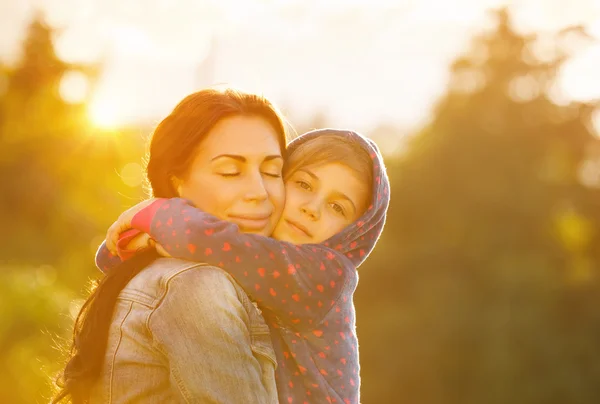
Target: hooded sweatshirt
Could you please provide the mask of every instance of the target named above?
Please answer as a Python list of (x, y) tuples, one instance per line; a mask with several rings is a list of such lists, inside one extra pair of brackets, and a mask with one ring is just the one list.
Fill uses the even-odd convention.
[[(380, 152), (374, 142), (354, 132), (329, 129), (310, 131), (287, 145), (289, 153), (305, 142), (322, 134), (335, 132), (352, 138), (368, 151), (373, 163), (373, 183), (371, 204), (357, 221), (321, 244), (296, 245), (255, 234), (241, 233), (237, 225), (219, 219), (194, 207), (190, 201), (181, 198), (159, 199), (136, 214), (132, 221), (132, 228), (147, 233), (174, 257), (218, 266), (230, 274), (259, 306), (269, 326), (277, 360), (276, 378), (280, 403), (359, 403), (360, 375), (359, 371), (358, 344), (355, 328), (355, 311), (352, 298), (358, 281), (357, 269), (372, 251), (383, 229), (390, 196), (388, 179)], [(109, 270), (121, 261), (101, 246), (97, 256), (97, 266), (105, 271)], [(123, 245), (136, 234), (120, 239), (119, 245)]]

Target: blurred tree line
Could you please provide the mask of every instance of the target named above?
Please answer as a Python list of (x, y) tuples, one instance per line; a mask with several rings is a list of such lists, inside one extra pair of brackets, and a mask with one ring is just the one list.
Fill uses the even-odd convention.
[[(392, 202), (384, 235), (370, 260), (360, 269), (361, 280), (356, 297), (362, 368), (362, 403), (557, 403), (597, 403), (600, 399), (600, 247), (600, 144), (590, 124), (597, 104), (564, 102), (556, 95), (555, 78), (570, 55), (564, 43), (587, 36), (578, 26), (555, 34), (552, 57), (540, 57), (537, 36), (517, 34), (512, 28), (507, 10), (497, 12), (498, 27), (473, 39), (471, 48), (453, 63), (448, 91), (438, 102), (429, 124), (411, 137), (402, 154), (387, 160), (392, 185)], [(0, 365), (4, 370), (0, 382), (0, 403), (46, 402), (50, 394), (50, 377), (62, 366), (60, 350), (69, 336), (74, 312), (90, 278), (99, 276), (93, 265), (93, 255), (105, 231), (119, 213), (143, 195), (135, 164), (141, 162), (148, 130), (136, 128), (113, 132), (91, 128), (87, 121), (85, 100), (67, 103), (59, 92), (66, 76), (76, 71), (88, 77), (92, 87), (100, 67), (71, 65), (60, 60), (53, 51), (52, 31), (38, 19), (31, 24), (18, 64), (0, 67), (0, 219), (8, 228), (0, 241)]]
[(600, 286), (598, 276), (600, 260), (600, 144), (590, 127), (595, 104), (559, 102), (554, 79), (569, 56), (561, 44), (587, 39), (581, 28), (575, 26), (554, 35), (552, 54), (540, 61), (537, 37), (518, 35), (512, 28), (507, 10), (496, 13), (498, 27), (473, 39), (471, 49), (453, 63), (448, 91), (438, 102), (430, 123), (411, 139), (403, 156), (388, 163), (393, 195), (386, 230), (374, 256), (363, 266), (356, 300), (362, 366), (364, 402), (493, 404), (516, 403), (600, 403)]
[(85, 98), (75, 103), (65, 101), (61, 94), (66, 81), (74, 74), (84, 75), (92, 87), (99, 70), (98, 66), (82, 66), (65, 63), (56, 56), (53, 45), (53, 30), (37, 18), (29, 27), (18, 62), (12, 66), (0, 65), (0, 222), (8, 229), (0, 237), (0, 364), (3, 370), (0, 379), (0, 403), (25, 403), (46, 402), (50, 392), (49, 375), (54, 373), (62, 366), (59, 347), (66, 346), (72, 327), (72, 316), (77, 310), (77, 300), (84, 296), (90, 277), (98, 277), (93, 262), (94, 251), (102, 240), (102, 234), (124, 208), (139, 200), (143, 193), (139, 186), (132, 188), (123, 182), (123, 167), (132, 162), (141, 162), (144, 150), (144, 138), (138, 131), (133, 130), (118, 134), (89, 127)]

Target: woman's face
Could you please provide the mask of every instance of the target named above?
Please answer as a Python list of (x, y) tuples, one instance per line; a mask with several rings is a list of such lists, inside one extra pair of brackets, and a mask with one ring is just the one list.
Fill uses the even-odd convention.
[(285, 193), (283, 181), (281, 176), (283, 163), (277, 133), (268, 122), (259, 117), (245, 116), (236, 116), (222, 119), (211, 131), (199, 147), (193, 162), (185, 178), (175, 179), (175, 185), (180, 196), (190, 200), (200, 209), (221, 219), (238, 224), (243, 232), (260, 234), (267, 236), (271, 234), (282, 213), (285, 201)]
[(358, 177), (353, 170), (343, 164), (335, 163), (330, 163), (319, 166), (299, 169), (286, 181), (286, 203), (282, 216), (273, 233), (274, 238), (296, 244), (304, 244), (319, 243), (333, 236), (358, 219), (366, 209), (369, 201), (370, 190), (364, 180)]

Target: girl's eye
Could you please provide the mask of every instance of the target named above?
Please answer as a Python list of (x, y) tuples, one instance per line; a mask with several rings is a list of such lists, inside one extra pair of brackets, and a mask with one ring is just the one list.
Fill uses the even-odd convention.
[(223, 177), (233, 177), (238, 176), (241, 174), (239, 173), (220, 173), (219, 175)]
[(303, 189), (308, 190), (312, 189), (311, 188), (310, 186), (307, 182), (300, 180), (295, 182)]
[(341, 214), (341, 215), (345, 216), (345, 214), (344, 210), (342, 206), (336, 203), (332, 203), (332, 207), (335, 212)]

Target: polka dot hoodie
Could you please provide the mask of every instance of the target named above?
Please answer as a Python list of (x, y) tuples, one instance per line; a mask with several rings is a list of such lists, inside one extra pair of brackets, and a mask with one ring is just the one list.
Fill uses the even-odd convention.
[[(380, 153), (374, 142), (354, 132), (324, 129), (309, 132), (295, 139), (288, 147), (289, 153), (303, 143), (319, 135), (333, 131), (352, 138), (368, 151), (373, 160), (374, 178), (371, 204), (365, 214), (354, 223), (321, 244), (295, 245), (259, 235), (240, 233), (237, 225), (223, 221), (196, 208), (186, 199), (159, 199), (138, 213), (132, 221), (133, 228), (149, 234), (174, 257), (218, 266), (229, 272), (259, 306), (269, 325), (278, 363), (276, 375), (280, 403), (359, 403), (360, 374), (357, 339), (355, 329), (355, 311), (352, 298), (358, 281), (357, 269), (373, 249), (383, 229), (390, 196), (388, 180)], [(111, 255), (102, 245), (97, 256), (97, 265), (106, 272), (121, 260)], [(119, 243), (127, 243), (128, 236)]]

